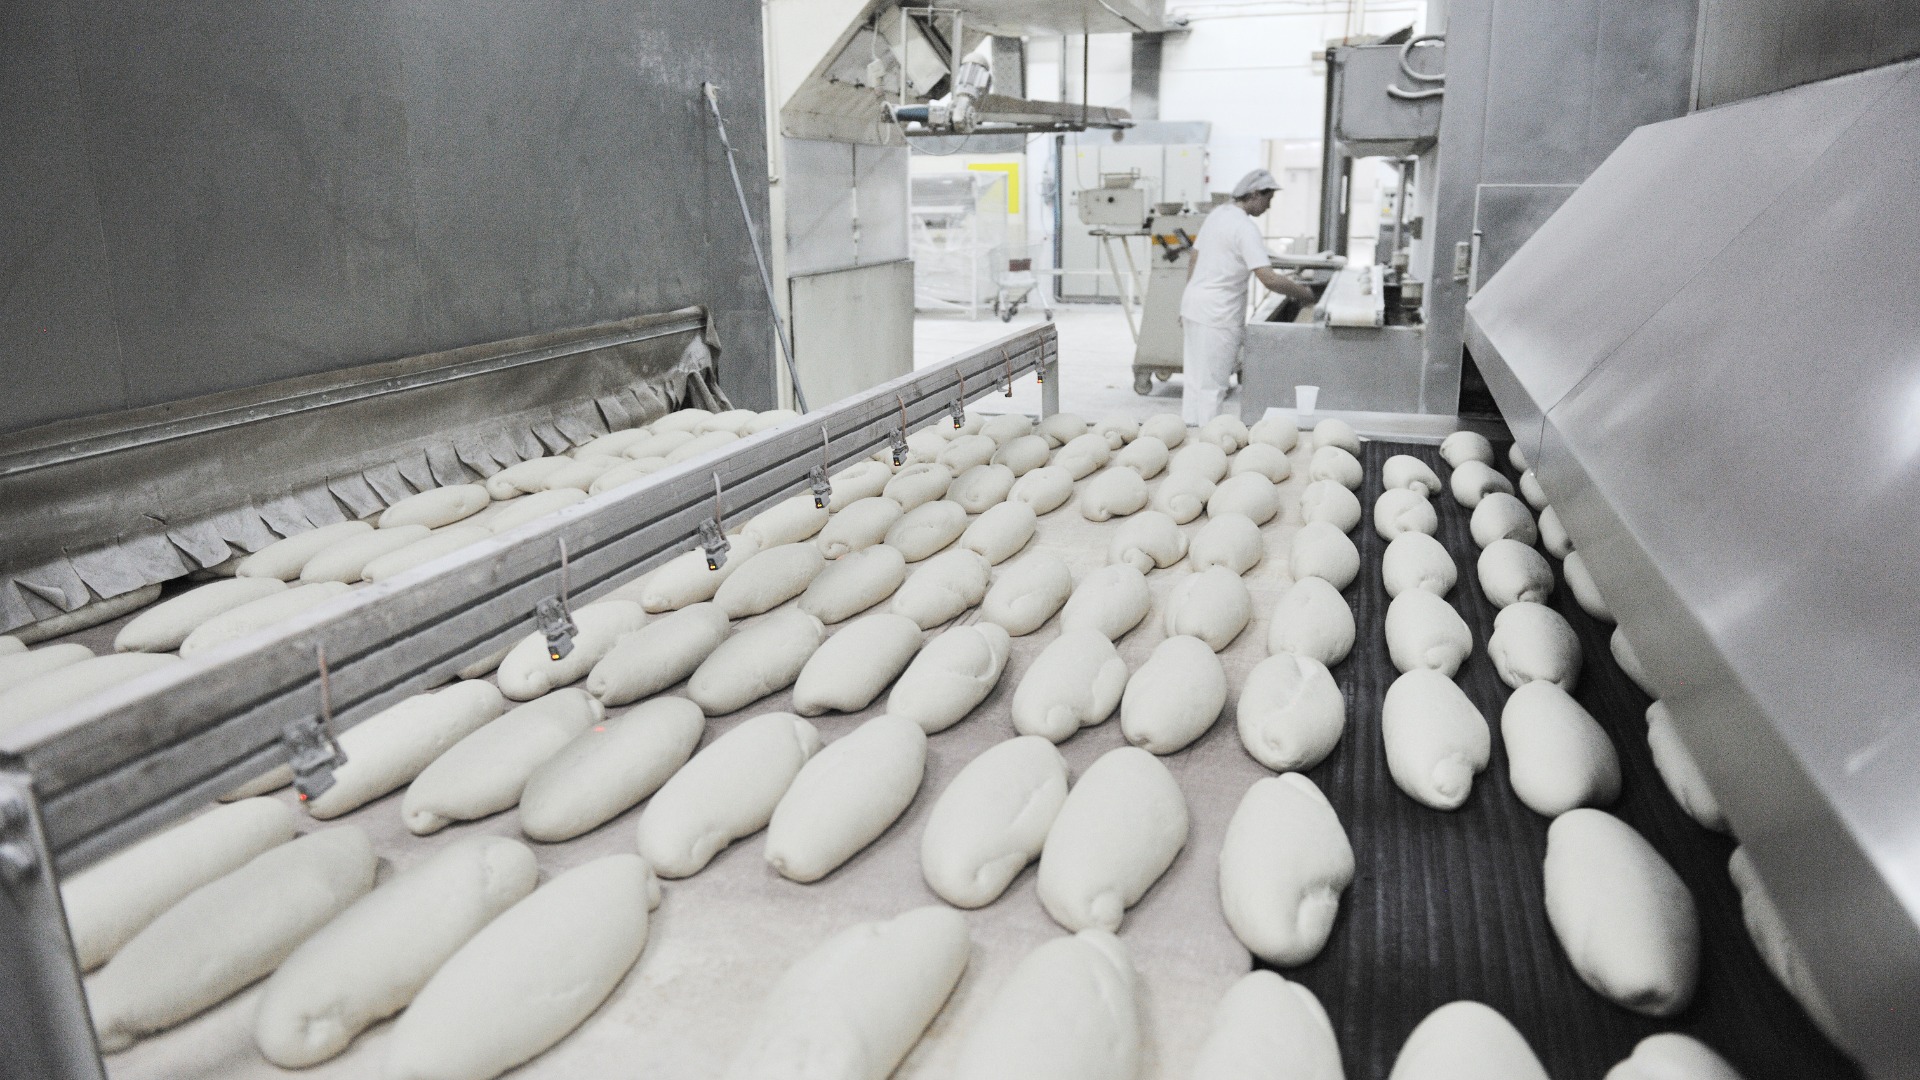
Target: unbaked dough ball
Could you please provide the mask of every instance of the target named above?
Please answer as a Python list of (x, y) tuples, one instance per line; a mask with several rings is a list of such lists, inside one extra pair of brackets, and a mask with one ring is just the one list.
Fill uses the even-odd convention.
[(1318, 422), (1313, 429), (1312, 436), (1315, 449), (1331, 446), (1338, 447), (1357, 457), (1361, 451), (1361, 441), (1357, 433), (1349, 423), (1337, 418), (1327, 418)]
[[(336, 818), (408, 784), (447, 749), (508, 710), (509, 702), (491, 683), (468, 679), (427, 694), (414, 695), (364, 720), (339, 735), (338, 742), (348, 761), (334, 772), (334, 785), (305, 803), (310, 816), (322, 820)], [(284, 783), (291, 783), (291, 769), (286, 770)]]
[(1483, 593), (1497, 608), (1524, 601), (1544, 603), (1553, 591), (1554, 583), (1553, 571), (1543, 556), (1534, 548), (1511, 539), (1501, 539), (1489, 544), (1481, 553), (1477, 562), (1477, 574)]
[[(933, 428), (924, 428), (910, 434), (906, 440), (908, 452), (902, 461), (903, 465), (935, 462), (948, 441), (947, 435)], [(955, 434), (954, 438), (965, 437)]]
[(1395, 537), (1385, 550), (1382, 560), (1382, 579), (1389, 597), (1396, 597), (1412, 589), (1424, 590), (1443, 597), (1457, 584), (1457, 569), (1453, 560), (1438, 540), (1424, 533), (1410, 532)]
[(1040, 859), (1036, 891), (1049, 915), (1068, 930), (1117, 930), (1125, 914), (1165, 872), (1184, 845), (1188, 834), (1188, 809), (1177, 782), (1160, 759), (1136, 746), (1113, 749), (1094, 761), (1070, 791), (1048, 835)]
[(1124, 944), (1110, 932), (1089, 929), (1073, 936), (1052, 939), (1029, 953), (996, 992), (962, 1040), (954, 1080), (1133, 1080), (1138, 1074), (1141, 1055), (1134, 972)]
[(206, 619), (188, 633), (179, 646), (180, 656), (186, 657), (247, 636), (316, 607), (348, 592), (351, 588), (344, 583), (330, 581), (306, 583), (247, 602)]
[(1517, 441), (1509, 446), (1508, 457), (1509, 463), (1514, 469), (1524, 471), (1529, 469), (1529, 463), (1519, 443)]
[(1186, 473), (1200, 476), (1212, 483), (1218, 483), (1226, 475), (1228, 460), (1226, 452), (1217, 444), (1198, 440), (1190, 441), (1172, 454), (1168, 467), (1171, 473)]
[(1115, 468), (1105, 470), (1088, 482), (1081, 494), (1079, 502), (1081, 513), (1088, 521), (1101, 522), (1117, 517), (1130, 515), (1145, 507), (1148, 495), (1144, 481), (1139, 473), (1127, 468)]
[(841, 622), (884, 601), (895, 592), (906, 577), (906, 561), (899, 551), (883, 544), (864, 548), (826, 565), (801, 595), (796, 606), (829, 625)]
[(711, 716), (730, 713), (792, 684), (805, 664), (826, 637), (825, 627), (814, 615), (788, 608), (750, 623), (718, 646), (687, 680), (686, 695)]
[(1230, 930), (1257, 958), (1277, 966), (1297, 966), (1318, 957), (1331, 931), (1343, 890), (1352, 882), (1356, 861), (1347, 836), (1331, 804), (1312, 780), (1296, 771), (1256, 781), (1244, 795), (1227, 826), (1220, 855), (1219, 884), (1223, 913)]
[(1137, 438), (1139, 434), (1139, 422), (1131, 418), (1122, 416), (1109, 416), (1093, 423), (1090, 430), (1106, 438), (1111, 449), (1117, 451)]
[(784, 409), (760, 411), (754, 419), (747, 423), (743, 432), (743, 436), (762, 432), (786, 425), (800, 419), (802, 414), (794, 410)]
[(1757, 872), (1746, 849), (1742, 846), (1735, 849), (1729, 861), (1729, 875), (1741, 897), (1743, 922), (1762, 960), (1775, 977), (1803, 1007), (1816, 1024), (1831, 1037), (1836, 1028), (1832, 1012), (1819, 988), (1813, 982), (1804, 957)]
[(963, 767), (940, 795), (928, 817), (921, 845), (921, 866), (924, 879), (938, 896), (959, 908), (979, 908), (995, 901), (1028, 863), (1038, 857), (1053, 822), (1068, 793), (1067, 764), (1051, 742), (1036, 736), (1019, 736), (992, 746)]
[(379, 517), (379, 528), (410, 524), (421, 525), (431, 529), (451, 524), (477, 513), (491, 502), (491, 496), (482, 484), (461, 484), (427, 490), (400, 500), (387, 508)]
[(541, 765), (587, 729), (605, 718), (605, 708), (583, 690), (569, 687), (516, 707), (473, 731), (429, 764), (408, 787), (400, 809), (407, 828), (416, 835), (429, 835), (455, 822), (478, 820), (517, 805), (530, 775)]
[(1533, 811), (1550, 819), (1579, 806), (1605, 806), (1615, 801), (1621, 785), (1621, 770), (1613, 745), (1596, 720), (1561, 688), (1550, 682), (1532, 682), (1518, 688), (1509, 696), (1501, 715), (1501, 735), (1507, 751), (1511, 785), (1517, 797)]
[[(573, 459), (562, 456), (544, 456), (520, 461), (489, 476), (483, 485), (494, 500), (509, 500), (516, 496), (540, 491), (547, 476), (574, 463)], [(664, 456), (669, 451), (661, 449), (660, 454)], [(680, 442), (692, 441), (690, 437)]]
[(1503, 608), (1496, 614), (1488, 645), (1488, 654), (1501, 678), (1508, 686), (1517, 688), (1529, 682), (1539, 680), (1553, 683), (1570, 692), (1577, 684), (1582, 662), (1582, 647), (1577, 634), (1557, 611), (1535, 602), (1519, 602)]
[(355, 583), (361, 580), (366, 566), (375, 559), (427, 538), (431, 532), (426, 526), (409, 524), (378, 529), (370, 533), (359, 534), (340, 541), (320, 551), (307, 561), (300, 572), (299, 580), (306, 583), (323, 582)]
[(979, 514), (1003, 501), (1009, 493), (1015, 480), (1015, 474), (1005, 465), (983, 464), (972, 467), (957, 477), (949, 488), (946, 499), (963, 507), (968, 514)]
[(624, 458), (616, 456), (596, 456), (575, 460), (574, 464), (550, 472), (540, 483), (542, 490), (573, 489), (588, 492), (599, 478), (617, 467), (628, 464)]
[(1032, 507), (1037, 515), (1044, 515), (1057, 509), (1071, 499), (1074, 488), (1074, 478), (1069, 471), (1052, 465), (1031, 470), (1020, 477), (1009, 491), (1009, 499), (1025, 502)]
[(1144, 573), (1174, 565), (1186, 555), (1187, 540), (1172, 518), (1158, 511), (1148, 510), (1133, 515), (1114, 530), (1108, 546), (1108, 562), (1113, 563), (1125, 562)]
[(774, 712), (746, 719), (715, 739), (669, 779), (646, 804), (636, 824), (639, 852), (661, 877), (682, 878), (698, 872), (724, 847), (765, 827), (775, 807), (806, 760), (820, 748), (820, 736), (811, 724), (790, 713)]
[(1347, 707), (1338, 685), (1324, 665), (1312, 656), (1278, 653), (1257, 664), (1248, 675), (1238, 700), (1236, 723), (1241, 740), (1251, 757), (1279, 773), (1312, 768), (1332, 752), (1343, 734)]
[(1045, 465), (1051, 455), (1051, 448), (1043, 437), (1036, 435), (1024, 435), (1013, 439), (1000, 446), (991, 459), (993, 464), (1001, 465), (1009, 469), (1017, 478)]
[(829, 477), (832, 492), (828, 506), (830, 512), (836, 514), (862, 499), (880, 496), (894, 475), (892, 469), (884, 463), (869, 460), (859, 462)]
[(1143, 479), (1152, 479), (1165, 470), (1171, 455), (1165, 444), (1155, 437), (1144, 435), (1135, 439), (1114, 455), (1111, 465), (1131, 469), (1139, 473)]
[(944, 466), (929, 461), (904, 466), (885, 484), (882, 493), (908, 511), (930, 502), (943, 498), (951, 484), (954, 474)]
[(1051, 464), (1067, 470), (1077, 481), (1106, 466), (1112, 455), (1104, 439), (1097, 435), (1088, 434), (1076, 438), (1055, 452)]
[(1332, 480), (1351, 490), (1359, 488), (1364, 476), (1364, 469), (1356, 456), (1341, 447), (1333, 445), (1325, 445), (1316, 449), (1309, 462), (1308, 475), (1310, 480)]
[(1654, 701), (1646, 711), (1647, 737), (1656, 769), (1668, 791), (1685, 812), (1704, 828), (1723, 833), (1730, 831), (1725, 815), (1701, 770), (1677, 732), (1669, 708), (1661, 701)]
[[(1603, 1080), (1742, 1080), (1741, 1075), (1707, 1045), (1691, 1037), (1675, 1032), (1664, 1032), (1649, 1036), (1638, 1043), (1630, 1056), (1609, 1070)], [(1516, 457), (1519, 449), (1516, 443), (1514, 450)]]
[(1179, 448), (1187, 437), (1188, 429), (1180, 416), (1172, 413), (1161, 413), (1142, 421), (1140, 428), (1140, 437), (1155, 437), (1171, 450)]
[(1117, 640), (1131, 630), (1145, 618), (1150, 606), (1150, 594), (1143, 573), (1131, 564), (1115, 563), (1096, 570), (1083, 577), (1060, 612), (1062, 631), (1092, 630), (1111, 640)]
[(362, 571), (363, 581), (378, 582), (390, 579), (424, 564), (488, 538), (493, 534), (484, 524), (464, 522), (435, 529), (427, 537), (368, 562)]
[[(1042, 438), (1034, 435), (1034, 423), (1030, 417), (1021, 413), (1004, 413), (985, 419), (978, 427), (978, 434), (992, 438), (997, 446), (1004, 447), (1014, 440), (1025, 437)], [(957, 439), (966, 432), (952, 432), (950, 437)]]
[(826, 559), (837, 560), (849, 554), (883, 542), (885, 535), (904, 513), (899, 504), (880, 495), (853, 501), (831, 517), (814, 539)]
[(998, 564), (1023, 550), (1037, 531), (1037, 519), (1033, 508), (1025, 502), (1007, 501), (992, 506), (975, 519), (961, 536), (959, 543), (962, 548), (978, 553), (990, 564)]
[(520, 827), (529, 838), (544, 842), (561, 842), (586, 833), (636, 805), (658, 790), (693, 754), (705, 729), (705, 716), (697, 706), (683, 698), (663, 696), (645, 702), (619, 716), (596, 723), (535, 769), (528, 779), (519, 802)]
[(1284, 452), (1293, 450), (1298, 444), (1299, 433), (1296, 421), (1291, 417), (1276, 416), (1265, 418), (1255, 423), (1249, 430), (1250, 443), (1266, 444)]
[(947, 467), (950, 472), (958, 477), (973, 468), (989, 463), (999, 447), (998, 441), (984, 434), (974, 435), (963, 435), (944, 441), (937, 453), (936, 462)]
[(649, 429), (655, 433), (680, 432), (694, 432), (708, 419), (714, 415), (713, 411), (692, 407), (674, 411), (656, 419), (649, 424)]
[(1513, 494), (1512, 483), (1485, 462), (1470, 460), (1455, 466), (1449, 481), (1451, 491), (1456, 501), (1463, 507), (1471, 509), (1477, 507), (1484, 495), (1495, 491)]
[(1251, 617), (1251, 597), (1244, 582), (1236, 571), (1219, 565), (1190, 574), (1177, 582), (1167, 598), (1164, 626), (1168, 635), (1191, 635), (1200, 639), (1216, 652), (1226, 648), (1245, 627)]
[(1590, 616), (1601, 621), (1611, 623), (1615, 621), (1614, 617), (1585, 563), (1583, 553), (1577, 550), (1569, 553), (1563, 561), (1562, 571), (1566, 581), (1580, 607)]
[(1382, 728), (1389, 771), (1398, 786), (1413, 799), (1437, 810), (1455, 810), (1467, 800), (1475, 775), (1487, 766), (1491, 750), (1491, 733), (1483, 716), (1451, 678), (1434, 670), (1416, 669), (1400, 675), (1387, 690), (1382, 708)]
[(1011, 649), (1010, 637), (999, 625), (984, 622), (949, 629), (926, 642), (895, 683), (885, 707), (888, 714), (914, 720), (929, 734), (940, 732), (962, 720), (994, 689), (1005, 669)]
[(1338, 664), (1346, 658), (1355, 641), (1356, 629), (1353, 614), (1339, 590), (1323, 578), (1308, 576), (1297, 580), (1288, 587), (1274, 607), (1269, 625), (1268, 650), (1271, 655), (1290, 653), (1315, 659), (1327, 666)]
[(1336, 1035), (1322, 1006), (1311, 990), (1265, 969), (1256, 969), (1234, 983), (1216, 1006), (1210, 1030), (1197, 1055), (1191, 1074), (1192, 1080), (1345, 1080)]
[(235, 577), (261, 577), (292, 581), (298, 578), (306, 563), (321, 551), (347, 538), (373, 532), (373, 527), (366, 522), (348, 521), (324, 526), (279, 540), (242, 559), (235, 568)]
[(939, 430), (945, 433), (950, 438), (970, 434), (978, 434), (983, 433), (985, 423), (988, 418), (975, 410), (969, 409), (964, 412), (964, 420), (959, 426), (952, 425), (950, 420), (944, 424), (937, 425)]
[(1190, 541), (1188, 555), (1190, 567), (1198, 571), (1221, 565), (1242, 576), (1259, 563), (1265, 551), (1259, 527), (1249, 518), (1237, 513), (1226, 513), (1209, 521)]
[(1216, 484), (1201, 474), (1193, 472), (1173, 472), (1160, 482), (1150, 501), (1151, 508), (1170, 517), (1176, 524), (1184, 524), (1193, 520), (1205, 511), (1208, 502), (1216, 488)]
[(1012, 636), (1022, 636), (1036, 631), (1061, 608), (1074, 590), (1071, 572), (1060, 558), (1048, 552), (1035, 552), (1002, 571), (982, 601), (980, 617), (1003, 627)]
[(1042, 418), (1036, 427), (1036, 432), (1046, 438), (1055, 447), (1062, 446), (1087, 432), (1088, 423), (1083, 417), (1070, 413), (1061, 412)]
[(711, 454), (738, 440), (738, 436), (729, 431), (710, 431), (696, 436), (691, 440), (665, 455), (669, 463), (675, 463)]
[(1362, 507), (1354, 492), (1338, 482), (1330, 480), (1316, 480), (1308, 485), (1301, 497), (1301, 510), (1305, 522), (1325, 522), (1334, 526), (1343, 533), (1350, 532), (1362, 519)]
[(1420, 588), (1404, 592), (1390, 602), (1384, 621), (1384, 634), (1392, 662), (1401, 673), (1424, 668), (1452, 677), (1472, 651), (1472, 635), (1464, 620), (1447, 600)]
[(1373, 522), (1376, 532), (1385, 540), (1391, 542), (1403, 533), (1416, 532), (1430, 535), (1438, 531), (1437, 513), (1425, 495), (1409, 489), (1388, 487), (1377, 499), (1373, 509)]
[(1633, 647), (1627, 638), (1622, 627), (1616, 626), (1609, 639), (1610, 652), (1618, 665), (1639, 688), (1651, 697), (1661, 696), (1653, 686), (1649, 675)]
[(0, 694), (49, 673), (93, 658), (92, 650), (85, 645), (71, 642), (42, 646), (31, 651), (15, 651), (0, 658)]
[(1218, 719), (1227, 701), (1227, 677), (1214, 648), (1194, 636), (1178, 635), (1165, 638), (1127, 682), (1120, 705), (1122, 735), (1131, 743), (1156, 754), (1170, 754), (1184, 748), (1205, 733)]
[(1322, 520), (1308, 523), (1293, 536), (1289, 556), (1289, 574), (1296, 580), (1310, 576), (1325, 578), (1337, 589), (1344, 590), (1358, 574), (1360, 560), (1357, 548), (1344, 532)]
[(826, 876), (885, 832), (914, 799), (924, 776), (927, 736), (917, 723), (900, 717), (882, 715), (866, 722), (820, 750), (805, 763), (771, 814), (765, 845), (765, 859), (782, 877), (808, 884)]
[(1478, 1001), (1460, 1000), (1440, 1006), (1423, 1019), (1407, 1037), (1389, 1075), (1390, 1080), (1551, 1080), (1521, 1033), (1503, 1015)]
[(1538, 510), (1548, 505), (1548, 499), (1533, 470), (1527, 469), (1521, 473), (1518, 487), (1521, 494), (1529, 505)]
[(769, 548), (810, 539), (820, 532), (829, 521), (829, 511), (816, 506), (811, 493), (784, 500), (748, 521), (740, 530), (742, 534), (751, 535), (758, 539), (762, 548)]
[(1448, 435), (1440, 445), (1440, 455), (1450, 466), (1456, 468), (1469, 460), (1489, 464), (1496, 460), (1492, 444), (1486, 437), (1475, 432), (1461, 430)]
[(866, 708), (907, 666), (921, 646), (922, 632), (914, 621), (898, 614), (880, 613), (858, 618), (832, 635), (813, 653), (795, 680), (792, 698), (794, 712), (802, 716), (815, 716), (829, 711), (857, 712)]
[(916, 567), (894, 594), (889, 610), (912, 619), (923, 629), (929, 629), (954, 618), (984, 600), (991, 577), (991, 570), (985, 557), (970, 549), (948, 550), (926, 560)]
[[(665, 457), (648, 457), (617, 464), (598, 475), (587, 488), (588, 494), (595, 495), (626, 486), (665, 468), (667, 464)], [(472, 522), (477, 524), (486, 511), (476, 515)], [(496, 508), (506, 504), (496, 503)]]
[(1276, 485), (1291, 477), (1291, 464), (1286, 452), (1265, 443), (1249, 443), (1245, 448), (1235, 455), (1230, 463), (1229, 476), (1250, 472), (1259, 474)]
[[(273, 577), (236, 578), (213, 581), (179, 594), (146, 610), (123, 626), (114, 639), (114, 648), (120, 652), (168, 652), (178, 649), (192, 631), (211, 618), (245, 604), (287, 590), (287, 584)], [(44, 661), (17, 665), (22, 671), (51, 661), (48, 671), (63, 665), (57, 658), (74, 653), (69, 650), (67, 654), (53, 653)], [(26, 655), (23, 647), (13, 655)], [(76, 655), (76, 659), (86, 659), (87, 655)]]
[(1541, 545), (1554, 557), (1564, 559), (1573, 551), (1572, 542), (1555, 508), (1550, 506), (1542, 508), (1538, 521)]
[(1602, 997), (1646, 1016), (1674, 1016), (1690, 1003), (1699, 976), (1699, 928), (1695, 903), (1685, 884), (1658, 852), (1630, 826), (1601, 810), (1580, 807), (1558, 816), (1549, 828), (1544, 874), (1547, 918), (1580, 979)]
[(621, 706), (659, 693), (690, 676), (730, 633), (730, 622), (716, 604), (702, 602), (650, 621), (638, 630), (621, 635), (587, 675), (586, 689), (606, 706)]
[(1196, 429), (1194, 437), (1218, 445), (1227, 455), (1232, 455), (1248, 444), (1250, 435), (1248, 428), (1239, 417), (1230, 413), (1220, 413)]
[(1482, 549), (1497, 539), (1513, 539), (1531, 546), (1538, 538), (1538, 531), (1531, 513), (1520, 500), (1506, 493), (1496, 491), (1485, 494), (1473, 511), (1470, 520), (1470, 532), (1476, 542)]
[(642, 628), (648, 615), (633, 601), (608, 599), (572, 611), (575, 628), (572, 651), (559, 660), (552, 659), (544, 634), (538, 631), (523, 637), (509, 652), (498, 667), (497, 682), (502, 693), (513, 701), (529, 701), (585, 678), (621, 637)]
[(1272, 482), (1259, 473), (1249, 472), (1233, 476), (1219, 483), (1207, 501), (1207, 510), (1210, 517), (1238, 514), (1247, 518), (1257, 525), (1265, 524), (1278, 513), (1279, 503), (1278, 494)]
[(1013, 726), (1020, 735), (1040, 735), (1058, 744), (1080, 729), (1104, 722), (1118, 705), (1128, 679), (1128, 668), (1110, 641), (1094, 631), (1064, 631), (1045, 647), (1027, 670), (1014, 692), (1011, 707)]
[(1443, 489), (1436, 474), (1426, 462), (1414, 456), (1401, 454), (1391, 456), (1382, 464), (1383, 487), (1407, 489), (1430, 498)]
[(648, 613), (656, 613), (677, 610), (693, 604), (712, 601), (721, 585), (762, 550), (757, 540), (742, 536), (731, 539), (730, 549), (718, 569), (709, 570), (703, 549), (697, 547), (671, 560), (638, 581), (622, 587), (613, 595), (625, 599), (637, 599)]
[(889, 529), (884, 541), (886, 545), (899, 551), (909, 563), (921, 561), (949, 547), (963, 534), (969, 523), (967, 511), (957, 503), (942, 499), (922, 504), (908, 511)]
[(713, 596), (713, 601), (733, 620), (768, 611), (802, 594), (825, 567), (826, 562), (818, 547), (810, 543), (800, 542), (765, 549), (747, 559), (723, 581)]

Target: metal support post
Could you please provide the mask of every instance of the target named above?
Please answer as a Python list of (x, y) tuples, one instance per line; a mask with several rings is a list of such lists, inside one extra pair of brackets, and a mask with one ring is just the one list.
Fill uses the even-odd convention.
[(8, 1080), (105, 1080), (100, 1058), (30, 775), (20, 770), (0, 770), (0, 893), (5, 909), (0, 918), (0, 1000), (6, 1017), (4, 1037), (0, 1037), (0, 1076)]

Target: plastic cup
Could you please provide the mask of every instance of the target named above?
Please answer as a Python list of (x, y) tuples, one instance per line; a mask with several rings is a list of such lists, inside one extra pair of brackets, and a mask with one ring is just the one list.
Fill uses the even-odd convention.
[(1296, 385), (1294, 389), (1296, 403), (1295, 412), (1301, 427), (1311, 427), (1311, 417), (1315, 410), (1319, 388), (1317, 385)]

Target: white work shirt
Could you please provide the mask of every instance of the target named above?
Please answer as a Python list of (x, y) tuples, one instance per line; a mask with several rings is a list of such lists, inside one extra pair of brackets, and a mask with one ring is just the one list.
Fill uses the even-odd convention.
[(1245, 323), (1250, 277), (1254, 268), (1270, 266), (1269, 255), (1257, 223), (1237, 204), (1227, 203), (1209, 212), (1196, 238), (1193, 271), (1181, 300), (1180, 315), (1183, 320), (1209, 326), (1237, 326)]

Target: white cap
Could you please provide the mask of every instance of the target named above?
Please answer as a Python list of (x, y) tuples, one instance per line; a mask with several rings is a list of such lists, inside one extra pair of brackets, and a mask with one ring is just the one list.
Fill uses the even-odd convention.
[(1232, 190), (1232, 196), (1237, 199), (1259, 191), (1278, 191), (1281, 186), (1272, 174), (1267, 169), (1256, 169), (1243, 176)]

